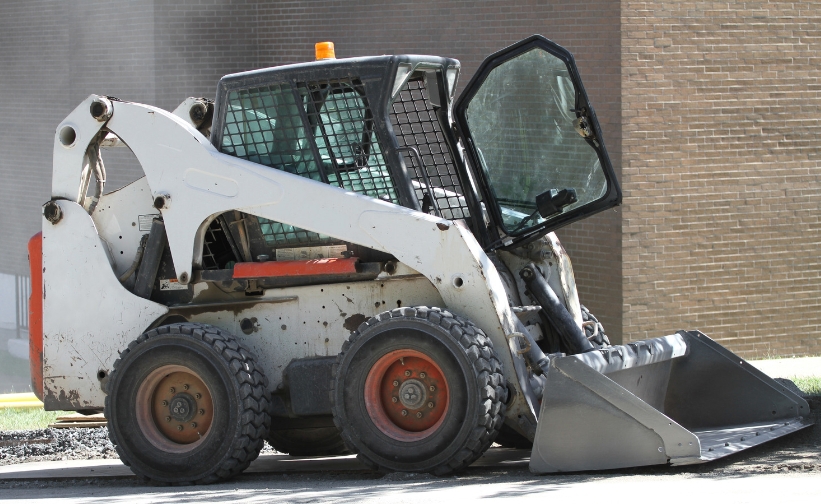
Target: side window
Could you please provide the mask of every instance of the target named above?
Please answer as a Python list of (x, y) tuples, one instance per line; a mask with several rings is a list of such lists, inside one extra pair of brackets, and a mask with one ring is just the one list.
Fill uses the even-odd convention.
[[(299, 83), (295, 88), (289, 83), (280, 83), (229, 92), (225, 106), (224, 125), (219, 149), (224, 153), (386, 201), (398, 204), (398, 195), (373, 126), (373, 118), (363, 85), (355, 79), (348, 80)], [(274, 258), (277, 249), (342, 243), (330, 237), (259, 217), (254, 217), (258, 224), (257, 229), (269, 250), (264, 251)]]
[(333, 163), (340, 169), (353, 169), (364, 166), (367, 162), (367, 156), (365, 150), (370, 140), (370, 136), (366, 131), (366, 107), (358, 93), (350, 88), (345, 87), (333, 89), (328, 92), (317, 115), (319, 124), (316, 133), (316, 140), (323, 163)]
[(362, 84), (355, 80), (332, 82), (313, 82), (300, 85), (300, 93), (303, 97), (308, 118), (321, 160), (321, 164), (329, 184), (372, 197), (398, 204), (398, 195), (373, 126), (373, 116)]
[(286, 84), (229, 92), (226, 108), (225, 125), (220, 150), (225, 153), (278, 169), (317, 180), (321, 180), (320, 172), (307, 139), (303, 125), (301, 115), (290, 86)]

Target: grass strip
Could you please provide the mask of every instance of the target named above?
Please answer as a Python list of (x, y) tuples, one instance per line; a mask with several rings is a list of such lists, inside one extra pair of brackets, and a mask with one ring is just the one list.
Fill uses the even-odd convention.
[(821, 395), (821, 377), (813, 376), (815, 377), (795, 377), (790, 379), (796, 384), (796, 386), (800, 389), (805, 393), (809, 395)]
[(58, 416), (62, 416), (74, 412), (56, 411), (45, 411), (41, 408), (5, 408), (0, 410), (0, 431), (33, 430), (46, 428), (49, 424), (54, 422)]

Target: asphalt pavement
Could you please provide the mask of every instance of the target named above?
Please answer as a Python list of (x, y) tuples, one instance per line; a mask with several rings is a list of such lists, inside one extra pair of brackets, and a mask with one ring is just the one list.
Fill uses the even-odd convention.
[[(816, 464), (784, 466), (761, 464), (743, 472), (724, 471), (718, 466), (703, 465), (701, 469), (672, 468), (535, 476), (528, 472), (529, 450), (492, 448), (463, 474), (442, 478), (421, 474), (391, 473), (387, 475), (368, 470), (353, 457), (294, 457), (278, 454), (263, 454), (239, 477), (229, 482), (201, 487), (160, 488), (143, 484), (118, 460), (39, 462), (0, 466), (0, 502), (152, 502), (231, 502), (236, 503), (275, 502), (354, 502), (358, 504), (377, 502), (417, 503), (422, 502), (492, 502), (515, 498), (517, 503), (551, 500), (555, 502), (590, 502), (605, 499), (610, 503), (707, 502), (735, 503), (789, 501), (817, 502), (821, 493), (821, 475)], [(821, 357), (749, 362), (772, 377), (821, 376)]]

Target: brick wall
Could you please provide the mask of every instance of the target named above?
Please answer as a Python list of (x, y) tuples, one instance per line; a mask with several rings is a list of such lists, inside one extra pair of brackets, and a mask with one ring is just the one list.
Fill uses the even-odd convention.
[(821, 280), (819, 205), (821, 194), (821, 171), (819, 167), (821, 140), (821, 85), (818, 68), (821, 63), (821, 11), (817, 2), (642, 2), (622, 1), (622, 108), (624, 205), (623, 209), (624, 339), (637, 339), (664, 334), (680, 328), (698, 328), (745, 357), (776, 355), (811, 355), (821, 353)]
[[(49, 199), (52, 156), (51, 148), (55, 127), (67, 112), (65, 95), (70, 86), (69, 35), (62, 1), (41, 1), (34, 10), (27, 1), (4, 2), (0, 14), (0, 115), (3, 119), (0, 125), (0, 244), (0, 272), (10, 274), (27, 274), (28, 268), (26, 246), (29, 237), (38, 231), (40, 224), (40, 205)], [(5, 302), (13, 304), (15, 300), (1, 299)]]

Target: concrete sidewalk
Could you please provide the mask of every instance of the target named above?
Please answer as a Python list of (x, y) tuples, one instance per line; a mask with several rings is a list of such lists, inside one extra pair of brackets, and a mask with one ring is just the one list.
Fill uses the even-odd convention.
[(760, 370), (769, 376), (774, 378), (817, 377), (821, 378), (821, 356), (816, 357), (807, 357), (787, 358), (747, 361), (752, 365)]
[[(4, 466), (0, 466), (0, 480), (21, 479), (49, 479), (107, 477), (134, 477), (134, 473), (118, 459), (83, 460), (44, 462), (36, 462)], [(370, 472), (370, 469), (358, 462), (355, 455), (327, 457), (294, 457), (287, 455), (270, 453), (259, 456), (244, 473), (323, 473)], [(527, 468), (529, 463), (530, 450), (519, 450), (500, 448), (491, 448), (478, 460), (471, 467), (516, 467)]]

